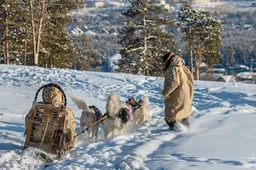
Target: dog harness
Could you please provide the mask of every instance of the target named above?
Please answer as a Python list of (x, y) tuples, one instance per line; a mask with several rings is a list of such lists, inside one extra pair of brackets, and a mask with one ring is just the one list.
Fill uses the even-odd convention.
[(101, 118), (99, 117), (103, 114), (101, 112), (96, 106), (92, 105), (93, 106), (89, 106), (89, 108), (94, 110), (96, 115), (96, 121), (97, 121)]
[(132, 115), (133, 108), (128, 106), (127, 109), (130, 119), (130, 123), (132, 123), (133, 119), (133, 113)]

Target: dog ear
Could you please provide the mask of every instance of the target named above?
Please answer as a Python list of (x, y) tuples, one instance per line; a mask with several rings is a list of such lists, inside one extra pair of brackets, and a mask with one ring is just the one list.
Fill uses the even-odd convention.
[(127, 104), (128, 103), (133, 107), (137, 106), (138, 103), (137, 102), (135, 98), (135, 97), (131, 98), (128, 98)]

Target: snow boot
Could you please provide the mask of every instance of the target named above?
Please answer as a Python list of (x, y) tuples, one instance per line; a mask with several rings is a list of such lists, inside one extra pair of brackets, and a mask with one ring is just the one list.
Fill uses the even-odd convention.
[(172, 131), (174, 126), (176, 122), (175, 120), (169, 121), (165, 120), (171, 131)]

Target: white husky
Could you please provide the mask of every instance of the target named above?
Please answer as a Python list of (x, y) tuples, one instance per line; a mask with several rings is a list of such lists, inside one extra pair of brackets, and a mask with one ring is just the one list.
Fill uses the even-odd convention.
[(150, 116), (149, 98), (145, 96), (138, 102), (138, 105), (136, 109), (134, 109), (133, 114), (133, 120), (135, 124), (141, 124), (145, 123), (149, 120)]
[(103, 121), (103, 125), (105, 137), (107, 139), (112, 138), (121, 134), (122, 134), (127, 127), (128, 122), (129, 120), (129, 116), (128, 109), (125, 103), (122, 103), (121, 105), (119, 95), (113, 93), (108, 96), (106, 107), (107, 113), (108, 114), (110, 115)]

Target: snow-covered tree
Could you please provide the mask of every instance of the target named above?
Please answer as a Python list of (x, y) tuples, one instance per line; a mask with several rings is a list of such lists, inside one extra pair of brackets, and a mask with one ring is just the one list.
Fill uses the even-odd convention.
[(12, 51), (15, 49), (13, 48), (17, 43), (19, 31), (17, 30), (19, 27), (17, 21), (19, 21), (21, 16), (20, 15), (22, 14), (19, 8), (19, 1), (17, 0), (3, 0), (1, 1), (0, 2), (0, 38), (1, 40), (0, 47), (1, 50), (0, 55), (1, 53), (4, 57), (4, 62), (5, 64), (9, 64), (10, 59), (11, 55), (11, 51)]
[(10, 46), (11, 50), (11, 57), (17, 61), (17, 64), (30, 65), (32, 64), (32, 57), (33, 53), (32, 46), (31, 29), (31, 25), (29, 23), (30, 17), (29, 15), (28, 4), (27, 0), (19, 0), (19, 1), (14, 9), (15, 9), (15, 11), (12, 15), (17, 17), (13, 17), (15, 21), (15, 26), (12, 32), (12, 36), (11, 42), (14, 44)]
[(190, 5), (187, 1), (183, 1), (183, 3), (181, 7), (180, 8), (178, 15), (177, 23), (179, 26), (181, 30), (181, 31), (185, 33), (185, 41), (189, 42), (188, 43), (189, 50), (190, 64), (190, 71), (193, 72), (193, 41), (194, 31), (193, 26), (195, 22), (198, 17), (198, 12), (190, 6)]
[(169, 51), (173, 50), (174, 43), (172, 41), (172, 35), (164, 30), (168, 27), (172, 26), (173, 22), (168, 16), (168, 11), (164, 7), (159, 4), (159, 1), (155, 0), (130, 0), (131, 6), (124, 14), (127, 18), (127, 22), (125, 23), (124, 27), (121, 32), (121, 43), (122, 47), (120, 50), (121, 56), (122, 54), (122, 59), (119, 65), (120, 71), (129, 73), (151, 75), (157, 75), (161, 74), (161, 63), (162, 65), (161, 56), (162, 56)]
[(9, 56), (14, 59), (19, 59), (20, 63), (31, 65), (37, 65), (45, 67), (69, 67), (73, 64), (70, 63), (73, 50), (72, 43), (66, 29), (68, 24), (71, 20), (70, 11), (83, 6), (83, 0), (64, 0), (66, 1), (58, 0), (5, 0), (0, 2), (0, 21), (1, 48), (5, 59), (5, 63), (8, 63)]
[(212, 68), (213, 64), (218, 63), (220, 59), (220, 54), (218, 51), (221, 41), (220, 36), (222, 29), (221, 25), (218, 19), (211, 17), (209, 13), (207, 12), (199, 12), (200, 17), (197, 19), (199, 19), (194, 25), (195, 32), (194, 37), (194, 44), (195, 64), (195, 71), (196, 79), (199, 80), (199, 69), (202, 62), (203, 58), (205, 59), (208, 66), (208, 67)]
[[(47, 57), (50, 61), (50, 67), (58, 65), (62, 67), (70, 67), (69, 59), (72, 55), (71, 52), (72, 52), (70, 39), (67, 34), (66, 28), (71, 18), (69, 14), (70, 14), (71, 10), (76, 9), (83, 6), (83, 0), (67, 0), (63, 1), (59, 0), (29, 0), (29, 8), (31, 27), (32, 31), (33, 49), (34, 61), (34, 65), (38, 65), (38, 64), (42, 65), (43, 62), (39, 63), (39, 55), (42, 55), (44, 61)], [(43, 61), (45, 63), (47, 62)]]
[(220, 54), (218, 51), (221, 41), (220, 37), (222, 30), (222, 28), (219, 20), (215, 18), (211, 17), (210, 12), (198, 11), (192, 8), (187, 2), (183, 2), (183, 5), (180, 10), (178, 19), (180, 24), (181, 29), (186, 33), (186, 40), (188, 40), (190, 55), (190, 67), (192, 72), (193, 60), (194, 55), (195, 66), (194, 64), (195, 72), (195, 79), (199, 80), (199, 68), (204, 58), (210, 68), (213, 64), (218, 63), (220, 59)]

